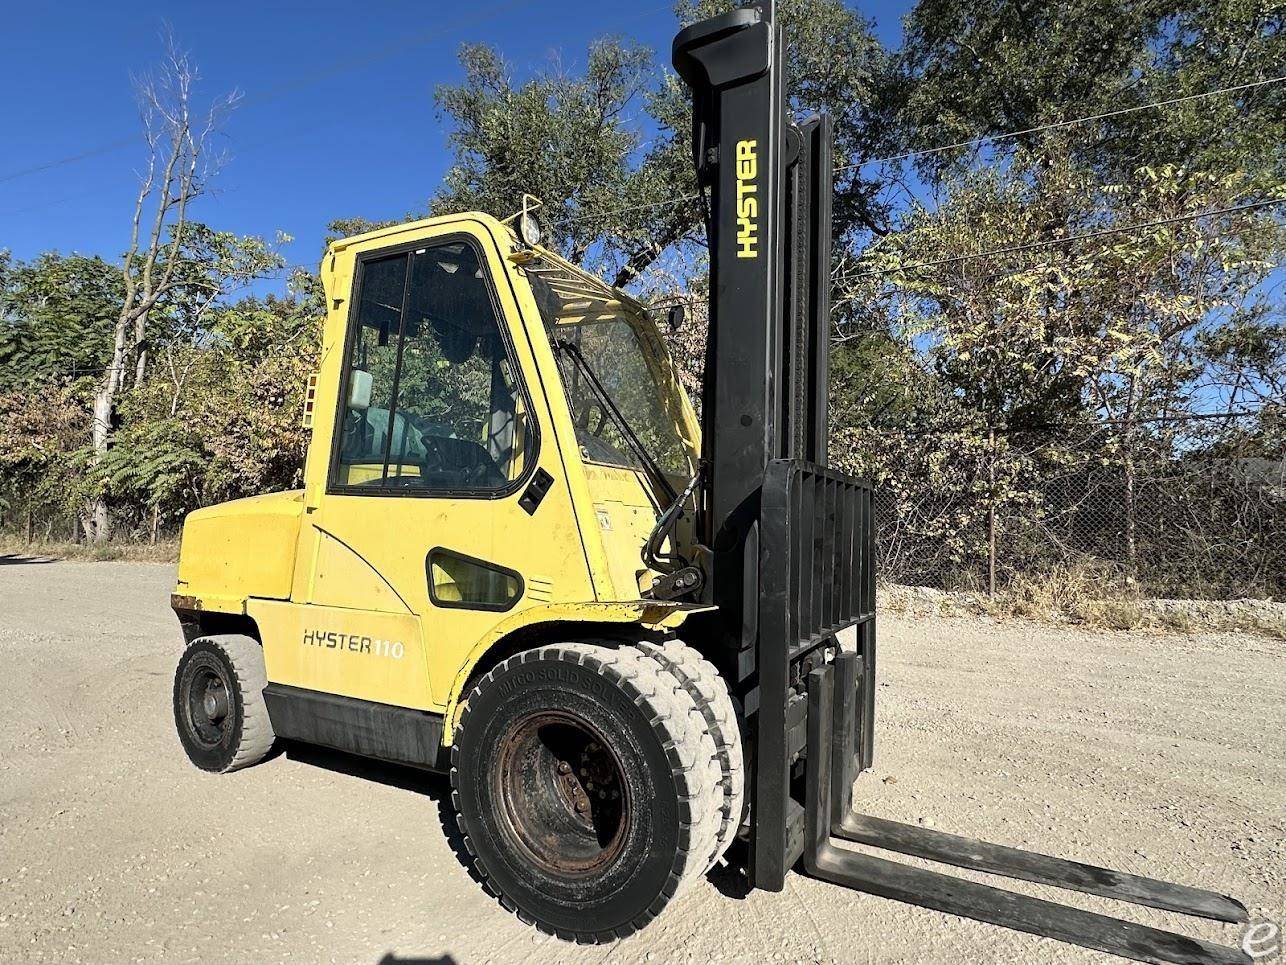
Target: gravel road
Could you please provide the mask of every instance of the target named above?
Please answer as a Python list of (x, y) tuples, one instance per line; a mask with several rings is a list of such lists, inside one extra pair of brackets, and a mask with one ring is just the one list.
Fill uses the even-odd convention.
[[(644, 932), (614, 946), (579, 949), (531, 932), (484, 894), (457, 861), (443, 828), (444, 780), (327, 757), (288, 754), (232, 776), (208, 777), (188, 764), (173, 733), (169, 695), (181, 636), (167, 605), (173, 569), (148, 564), (24, 562), (0, 558), (0, 961), (7, 962), (542, 962), (1098, 962), (1107, 956), (790, 876), (784, 894), (741, 893), (728, 875), (687, 894)], [(856, 805), (871, 813), (1206, 887), (1240, 897), (1257, 917), (1283, 922), (1286, 878), (1286, 644), (1238, 634), (1171, 636), (1081, 632), (1026, 623), (883, 617), (876, 768), (857, 783)], [(1145, 922), (1236, 945), (1240, 929), (1121, 906), (1111, 910)], [(1107, 901), (1077, 896), (1081, 907), (1109, 911)], [(1030, 893), (1061, 897), (1037, 886), (1013, 886)]]

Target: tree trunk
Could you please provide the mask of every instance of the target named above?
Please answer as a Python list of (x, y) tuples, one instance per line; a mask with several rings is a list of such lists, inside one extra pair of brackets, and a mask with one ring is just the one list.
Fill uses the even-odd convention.
[(988, 515), (987, 519), (988, 535), (988, 597), (994, 600), (996, 589), (996, 461), (995, 433), (994, 428), (989, 428), (988, 438), (989, 448), (988, 470), (989, 480)]
[[(109, 374), (104, 384), (95, 395), (93, 409), (92, 440), (93, 453), (90, 464), (95, 467), (100, 464), (108, 448), (116, 391), (114, 374)], [(84, 526), (88, 539), (96, 544), (104, 542), (110, 537), (110, 514), (105, 495), (100, 493), (90, 498), (84, 518)]]
[(137, 390), (142, 384), (145, 377), (148, 358), (146, 330), (149, 312), (142, 312), (135, 321), (133, 339), (133, 349), (135, 353), (135, 369), (133, 381), (133, 387)]
[(155, 504), (153, 507), (150, 532), (150, 543), (153, 545), (157, 544), (159, 527), (159, 504)]
[(145, 376), (147, 357), (147, 351), (145, 347), (138, 348), (133, 385), (136, 389), (142, 385)]
[[(131, 314), (127, 308), (121, 312), (116, 325), (112, 361), (94, 398), (92, 421), (92, 444), (91, 469), (100, 465), (108, 450), (115, 411), (115, 401), (123, 381), (127, 350), (127, 338), (132, 327)], [(101, 492), (89, 499), (83, 521), (87, 538), (93, 543), (104, 543), (111, 535), (110, 509), (105, 495)]]

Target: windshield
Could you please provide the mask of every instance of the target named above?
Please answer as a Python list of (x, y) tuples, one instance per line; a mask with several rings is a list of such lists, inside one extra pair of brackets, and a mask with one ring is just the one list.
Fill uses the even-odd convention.
[[(545, 271), (532, 279), (551, 340), (573, 346), (656, 465), (668, 475), (687, 478), (694, 471), (689, 445), (685, 440), (683, 402), (668, 359), (650, 322), (623, 304), (605, 297), (611, 290), (591, 291), (584, 280), (560, 271), (554, 281)], [(583, 459), (633, 469), (644, 469), (619, 427), (599, 399), (590, 381), (568, 351), (555, 351)], [(575, 282), (574, 290), (558, 282), (562, 277)]]

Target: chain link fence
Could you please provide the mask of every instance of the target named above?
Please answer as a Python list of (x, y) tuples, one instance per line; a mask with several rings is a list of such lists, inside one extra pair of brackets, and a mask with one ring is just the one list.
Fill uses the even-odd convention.
[(1111, 428), (1083, 431), (1061, 429), (985, 434), (884, 434), (876, 448), (885, 465), (871, 467), (882, 482), (876, 491), (877, 549), (881, 578), (893, 583), (951, 590), (995, 592), (1022, 580), (1060, 579), (1075, 571), (1142, 596), (1195, 599), (1286, 598), (1286, 462), (1280, 452), (1267, 454), (1261, 440), (1227, 427), (1194, 433), (1171, 426), (1168, 431), (1139, 430), (1132, 436)]
[[(1097, 589), (1146, 597), (1221, 600), (1246, 598), (1286, 600), (1286, 457), (1265, 439), (1281, 438), (1281, 430), (1261, 416), (1253, 420), (1155, 420), (1128, 427), (1105, 425), (1020, 430), (985, 429), (879, 431), (832, 427), (831, 465), (876, 480), (877, 571), (884, 582), (956, 591), (1000, 592), (1022, 583), (1090, 577)], [(54, 486), (0, 485), (0, 538), (13, 543), (82, 541), (74, 497)], [(146, 507), (118, 514), (117, 540), (145, 544), (177, 537), (182, 512), (158, 513)]]

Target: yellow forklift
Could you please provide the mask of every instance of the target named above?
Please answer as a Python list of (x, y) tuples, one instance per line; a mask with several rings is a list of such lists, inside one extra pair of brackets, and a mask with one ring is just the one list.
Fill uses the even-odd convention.
[(786, 111), (780, 35), (769, 0), (685, 28), (674, 40), (674, 65), (694, 94), (693, 152), (711, 249), (710, 332), (699, 421), (646, 306), (546, 249), (529, 204), (512, 224), (470, 212), (386, 228), (331, 244), (320, 267), (327, 303), (320, 368), (308, 394), (311, 436), (302, 488), (197, 510), (186, 519), (173, 606), (186, 638), (173, 689), (177, 733), (193, 763), (223, 773), (263, 761), (277, 741), (297, 741), (449, 774), (455, 811), (476, 871), (509, 910), (542, 930), (576, 942), (607, 942), (638, 930), (722, 859), (743, 865), (750, 886), (780, 891), (791, 868), (859, 890), (1151, 962), (1245, 962), (1242, 952), (878, 857), (869, 847), (1224, 921), (1246, 921), (1245, 907), (1225, 896), (856, 814), (850, 809), (854, 778), (872, 764), (876, 649), (871, 485), (825, 468), (832, 162), (828, 118), (793, 122)]

